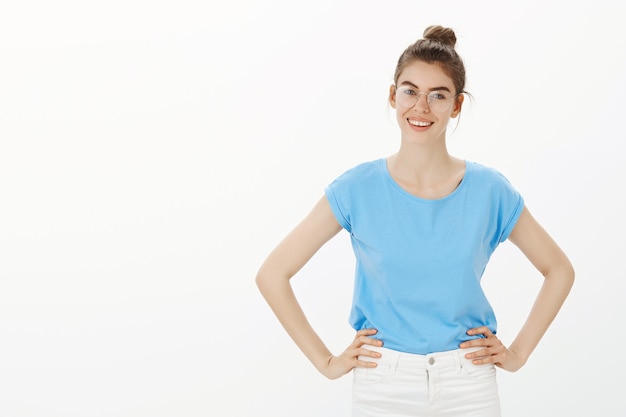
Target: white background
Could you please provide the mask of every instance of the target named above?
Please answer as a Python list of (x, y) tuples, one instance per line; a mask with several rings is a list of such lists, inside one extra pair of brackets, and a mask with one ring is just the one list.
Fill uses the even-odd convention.
[[(624, 98), (626, 94), (626, 35), (623, 12), (605, 2), (318, 1), (306, 3), (281, 0), (216, 2), (118, 0), (99, 2), (38, 0), (3, 4), (0, 13), (0, 415), (9, 417), (264, 416), (349, 416), (351, 377), (330, 382), (317, 373), (286, 335), (254, 286), (255, 273), (268, 252), (309, 210), (331, 180), (354, 164), (395, 153), (400, 136), (385, 99), (398, 55), (432, 23), (456, 29), (458, 50), (466, 63), (472, 101), (467, 101), (458, 128), (448, 134), (452, 154), (498, 168), (522, 192), (529, 208), (568, 253), (577, 271), (576, 285), (559, 316), (526, 366), (516, 374), (498, 373), (504, 416), (623, 415), (624, 333), (624, 179)], [(312, 324), (337, 354), (353, 337), (347, 322), (351, 294), (353, 259), (345, 231), (323, 248), (293, 283)], [(502, 340), (510, 343), (529, 310), (542, 278), (509, 242), (497, 249), (483, 281), (498, 315)]]

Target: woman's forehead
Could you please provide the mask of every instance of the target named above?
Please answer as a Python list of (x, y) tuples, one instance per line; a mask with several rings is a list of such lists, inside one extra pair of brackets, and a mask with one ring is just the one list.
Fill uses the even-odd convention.
[(415, 61), (405, 67), (398, 78), (398, 85), (407, 84), (409, 83), (421, 89), (430, 89), (438, 87), (446, 87), (453, 90), (454, 84), (451, 78), (447, 75), (439, 64), (433, 63), (429, 63), (422, 61)]

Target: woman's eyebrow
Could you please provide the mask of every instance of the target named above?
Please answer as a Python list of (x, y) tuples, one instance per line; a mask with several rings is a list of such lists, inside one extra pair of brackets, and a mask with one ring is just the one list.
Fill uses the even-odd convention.
[[(440, 87), (435, 87), (428, 90), (431, 91), (445, 91), (450, 92), (450, 90), (448, 87), (444, 86), (438, 86)], [(404, 81), (399, 85), (408, 85), (414, 87), (414, 88), (419, 90), (419, 87), (411, 82), (409, 81)]]

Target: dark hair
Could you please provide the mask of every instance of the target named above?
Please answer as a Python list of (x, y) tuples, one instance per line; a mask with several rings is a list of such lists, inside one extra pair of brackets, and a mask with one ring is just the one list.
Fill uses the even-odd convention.
[(442, 69), (452, 80), (456, 90), (456, 94), (467, 93), (464, 91), (466, 79), (464, 63), (455, 50), (455, 46), (457, 39), (454, 30), (437, 25), (433, 25), (426, 28), (423, 34), (423, 39), (418, 40), (413, 44), (406, 48), (398, 60), (394, 76), (394, 83), (398, 84), (398, 79), (403, 70), (414, 61), (421, 61), (438, 64)]

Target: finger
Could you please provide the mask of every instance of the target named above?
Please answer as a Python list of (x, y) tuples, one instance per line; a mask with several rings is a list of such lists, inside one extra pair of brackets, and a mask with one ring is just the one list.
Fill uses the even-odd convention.
[(495, 355), (499, 353), (497, 352), (496, 352), (489, 348), (484, 348), (486, 349), (475, 350), (477, 351), (470, 352), (464, 355), (466, 359), (480, 359), (494, 356)]
[(357, 342), (357, 347), (360, 347), (364, 345), (368, 345), (380, 347), (384, 344), (381, 340), (372, 338), (371, 337), (361, 336), (354, 342)]
[(473, 328), (468, 330), (467, 333), (469, 335), (477, 335), (482, 334), (486, 337), (492, 336), (494, 335), (492, 331), (486, 326), (480, 326), (482, 327)]
[(481, 337), (479, 338), (473, 339), (463, 342), (458, 346), (462, 349), (473, 348), (484, 348), (492, 346), (494, 344), (492, 338), (487, 338)]
[(504, 360), (507, 351), (504, 345), (500, 344), (496, 346), (488, 347), (465, 354), (466, 359), (472, 359), (473, 363), (476, 364), (494, 363), (496, 364)]
[(355, 339), (356, 339), (362, 336), (369, 336), (373, 335), (377, 333), (377, 329), (363, 329), (356, 332)]
[(485, 364), (492, 363), (500, 367), (502, 363), (506, 361), (507, 355), (507, 349), (500, 350), (499, 348), (497, 353), (492, 351), (489, 355), (479, 358), (473, 360), (472, 362), (475, 364)]
[(357, 360), (355, 366), (358, 367), (373, 368), (377, 366), (377, 363), (369, 361)]
[(484, 357), (475, 359), (472, 359), (472, 363), (475, 365), (479, 365), (486, 364), (495, 363), (496, 361), (495, 357), (493, 356), (488, 356)]
[(488, 338), (481, 338), (469, 340), (464, 342), (460, 344), (460, 348), (484, 347), (489, 348), (500, 348), (504, 346), (500, 340), (497, 337), (493, 336)]
[(481, 347), (485, 346), (489, 343), (487, 339), (485, 338), (477, 338), (479, 339), (474, 339), (466, 341), (460, 344), (460, 348), (464, 348)]
[(481, 335), (481, 334), (486, 337), (496, 336), (495, 335), (488, 326), (482, 326), (480, 327), (476, 327), (467, 331), (467, 334), (471, 336)]
[(383, 355), (381, 353), (364, 347), (362, 347), (356, 350), (358, 356), (363, 356), (375, 358), (379, 358)]

